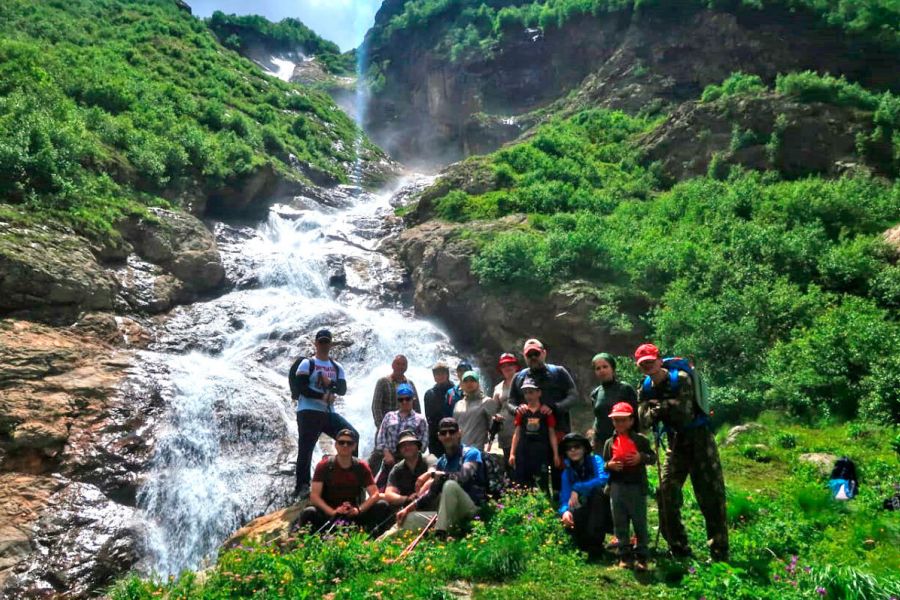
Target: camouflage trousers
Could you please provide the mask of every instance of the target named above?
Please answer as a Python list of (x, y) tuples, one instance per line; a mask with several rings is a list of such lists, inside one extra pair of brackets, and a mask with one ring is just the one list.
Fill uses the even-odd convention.
[(724, 479), (716, 443), (712, 434), (705, 426), (679, 433), (670, 434), (666, 459), (660, 478), (660, 486), (657, 498), (659, 509), (661, 531), (672, 553), (685, 555), (690, 551), (687, 535), (682, 521), (681, 510), (684, 502), (682, 489), (689, 475), (695, 496), (705, 521), (707, 537), (711, 555), (714, 560), (727, 560), (729, 553)]

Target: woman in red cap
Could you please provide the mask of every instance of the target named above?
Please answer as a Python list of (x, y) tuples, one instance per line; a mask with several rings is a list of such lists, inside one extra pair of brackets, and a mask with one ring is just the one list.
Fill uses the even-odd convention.
[(515, 430), (512, 412), (508, 408), (509, 395), (513, 380), (519, 369), (519, 361), (513, 353), (504, 353), (499, 357), (497, 368), (504, 379), (494, 387), (492, 398), (497, 405), (497, 413), (493, 419), (501, 423), (498, 435), (498, 441), (504, 455), (504, 465), (508, 467), (513, 435)]

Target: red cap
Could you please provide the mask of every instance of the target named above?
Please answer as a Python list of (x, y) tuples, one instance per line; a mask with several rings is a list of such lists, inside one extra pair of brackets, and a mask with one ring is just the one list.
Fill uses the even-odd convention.
[(658, 348), (655, 345), (647, 343), (649, 344), (644, 344), (638, 347), (634, 355), (636, 362), (638, 365), (648, 360), (655, 360), (659, 359), (660, 355)]
[(518, 366), (518, 360), (513, 353), (503, 353), (499, 358), (497, 366), (501, 367), (506, 364), (512, 364)]
[(612, 410), (609, 415), (609, 417), (616, 417), (633, 416), (634, 413), (633, 408), (629, 403), (625, 402), (620, 402), (613, 405)]
[(523, 354), (527, 355), (529, 351), (536, 350), (542, 352), (545, 350), (543, 344), (539, 340), (535, 339), (530, 339), (525, 342), (523, 350)]

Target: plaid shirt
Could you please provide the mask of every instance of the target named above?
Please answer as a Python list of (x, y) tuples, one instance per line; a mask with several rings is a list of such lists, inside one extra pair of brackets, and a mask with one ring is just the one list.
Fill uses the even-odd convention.
[(386, 413), (376, 436), (376, 448), (383, 450), (385, 449), (395, 453), (400, 432), (408, 429), (413, 431), (422, 444), (423, 449), (428, 445), (428, 428), (426, 418), (412, 410), (406, 417), (401, 416), (399, 409)]

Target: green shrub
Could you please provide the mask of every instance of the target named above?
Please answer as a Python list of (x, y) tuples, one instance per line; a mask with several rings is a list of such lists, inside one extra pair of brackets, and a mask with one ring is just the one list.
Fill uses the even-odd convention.
[(743, 95), (756, 95), (766, 90), (766, 87), (762, 80), (759, 76), (740, 72), (736, 72), (732, 74), (720, 84), (712, 84), (707, 86), (702, 93), (701, 98), (701, 102), (712, 102), (720, 99)]
[(828, 75), (820, 75), (812, 71), (806, 71), (799, 73), (780, 74), (777, 78), (775, 87), (778, 92), (789, 96), (793, 96), (803, 102), (821, 102), (873, 111), (878, 108), (880, 100), (878, 95), (868, 91), (858, 84), (848, 82), (843, 76), (835, 77)]
[(776, 437), (776, 442), (781, 448), (786, 449), (794, 449), (797, 445), (797, 439), (795, 435), (791, 433), (787, 432), (780, 432)]

